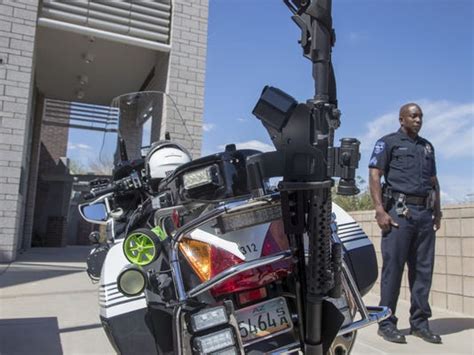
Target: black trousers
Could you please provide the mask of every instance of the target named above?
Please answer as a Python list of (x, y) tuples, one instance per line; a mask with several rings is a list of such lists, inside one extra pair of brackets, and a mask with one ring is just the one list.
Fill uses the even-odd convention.
[(405, 264), (408, 264), (408, 276), (411, 295), (410, 321), (411, 329), (419, 329), (428, 327), (428, 319), (431, 315), (431, 309), (429, 305), (429, 294), (431, 286), (434, 262), (435, 246), (435, 233), (433, 226), (432, 211), (422, 206), (412, 205), (407, 205), (411, 215), (407, 218), (397, 216), (394, 207), (388, 212), (395, 222), (399, 224), (399, 228), (393, 227), (389, 232), (382, 234), (382, 240), (381, 245), (383, 261), (381, 280), (381, 296), (380, 305), (389, 307), (392, 311), (392, 316), (379, 324), (381, 328), (392, 325), (396, 325), (398, 319), (395, 315), (397, 303), (400, 291), (402, 275)]

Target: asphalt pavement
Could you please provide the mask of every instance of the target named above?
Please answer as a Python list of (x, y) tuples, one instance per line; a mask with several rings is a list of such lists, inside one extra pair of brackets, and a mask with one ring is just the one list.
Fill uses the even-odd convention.
[[(101, 326), (98, 315), (98, 285), (91, 283), (85, 271), (85, 261), (90, 247), (69, 247), (65, 248), (33, 248), (19, 255), (16, 262), (9, 264), (0, 264), (0, 355), (36, 354), (40, 355), (83, 354), (115, 354)], [(442, 335), (443, 341), (441, 345), (429, 344), (418, 338), (407, 335), (408, 344), (395, 344), (386, 342), (377, 335), (377, 327), (373, 326), (360, 330), (352, 355), (373, 354), (474, 354), (474, 319), (460, 314), (434, 308), (430, 328)], [(405, 301), (400, 301), (397, 315), (400, 319), (399, 327), (408, 335), (408, 315), (409, 304)], [(372, 294), (364, 298), (367, 305), (377, 305), (377, 296)]]

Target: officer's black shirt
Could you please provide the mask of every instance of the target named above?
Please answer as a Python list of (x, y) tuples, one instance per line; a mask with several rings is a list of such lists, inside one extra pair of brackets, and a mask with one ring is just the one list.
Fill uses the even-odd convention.
[(436, 169), (434, 149), (431, 143), (427, 140), (419, 136), (414, 139), (411, 138), (400, 129), (398, 131), (385, 136), (378, 140), (375, 145), (369, 164), (369, 168), (376, 168), (383, 171), (385, 182), (391, 187), (393, 191), (404, 193), (408, 195), (427, 196), (432, 187), (431, 177), (436, 176)]

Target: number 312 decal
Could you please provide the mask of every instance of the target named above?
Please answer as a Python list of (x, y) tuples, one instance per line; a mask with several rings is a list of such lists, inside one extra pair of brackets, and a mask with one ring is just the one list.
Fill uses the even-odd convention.
[(243, 245), (245, 246), (240, 246), (239, 248), (243, 255), (246, 255), (248, 253), (256, 252), (258, 251), (255, 243), (250, 243), (252, 244)]

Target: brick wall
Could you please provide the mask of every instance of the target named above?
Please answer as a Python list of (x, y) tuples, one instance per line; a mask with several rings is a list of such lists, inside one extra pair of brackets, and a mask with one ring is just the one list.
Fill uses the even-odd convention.
[(51, 124), (49, 123), (54, 122), (61, 123), (62, 120), (52, 118), (48, 118), (48, 123), (43, 123), (41, 127), (41, 138), (42, 148), (40, 152), (39, 171), (40, 174), (50, 172), (55, 169), (62, 157), (66, 157), (68, 140), (69, 128), (67, 127)]
[(33, 0), (0, 0), (0, 155), (0, 262), (15, 260), (17, 248), (21, 241), (20, 237), (22, 230), (21, 218), (25, 207), (26, 186), (28, 179), (27, 173), (30, 160), (29, 153), (31, 132), (30, 127), (30, 113), (32, 106), (32, 74), (34, 45), (38, 2)]
[[(437, 232), (434, 273), (430, 297), (430, 301), (432, 306), (470, 315), (474, 315), (474, 204), (466, 205), (447, 206), (443, 208), (443, 217), (440, 230)], [(375, 211), (357, 211), (351, 213), (371, 239), (375, 245), (379, 267), (379, 276), (381, 273), (382, 260), (380, 248), (380, 230), (374, 219)], [(406, 268), (403, 277), (400, 298), (410, 300), (410, 295)], [(379, 294), (380, 288), (380, 278), (372, 291)]]
[[(200, 156), (202, 140), (202, 118), (204, 106), (204, 89), (207, 42), (208, 8), (208, 0), (174, 0), (174, 4), (172, 24), (172, 35), (171, 40), (172, 48), (169, 59), (168, 91), (175, 100), (186, 123), (185, 128), (175, 110), (168, 107), (166, 120), (162, 122), (161, 133), (164, 137), (164, 132), (169, 131), (173, 139), (180, 142), (191, 151), (194, 157)], [(194, 144), (190, 142), (186, 128), (193, 137)]]
[(67, 245), (66, 231), (67, 225), (67, 221), (66, 217), (60, 216), (47, 216), (47, 224), (46, 233), (47, 237), (44, 241), (46, 247), (63, 247)]
[(91, 243), (89, 240), (89, 236), (92, 231), (97, 231), (99, 230), (99, 226), (94, 224), (92, 224), (86, 221), (81, 218), (80, 218), (76, 221), (77, 223), (77, 239), (75, 244), (78, 245), (90, 245)]

